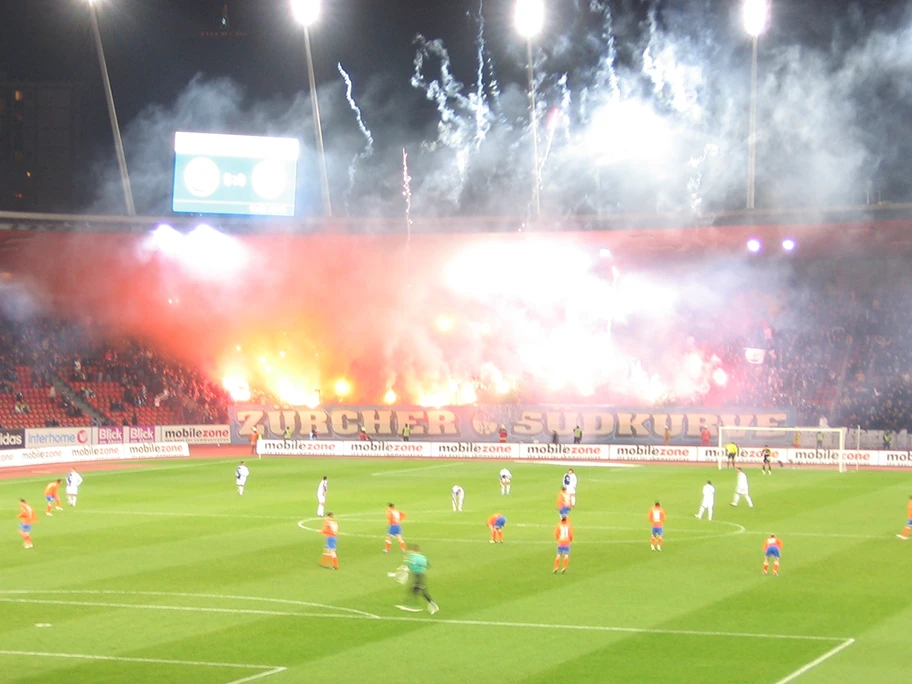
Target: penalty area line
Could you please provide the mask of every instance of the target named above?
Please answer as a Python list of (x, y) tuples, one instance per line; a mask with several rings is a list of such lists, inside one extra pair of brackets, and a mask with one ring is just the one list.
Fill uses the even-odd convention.
[(850, 638), (845, 640), (840, 644), (816, 659), (796, 670), (784, 678), (776, 682), (776, 684), (788, 684), (795, 680), (814, 668), (828, 660), (855, 643), (855, 639)]
[(230, 668), (262, 671), (255, 674), (228, 682), (227, 684), (242, 684), (286, 671), (287, 667), (203, 661), (196, 661), (150, 658), (63, 653), (32, 651), (6, 650), (0, 650), (0, 655), (24, 657), (40, 657), (95, 661), (120, 662), (184, 666)]
[(390, 475), (403, 474), (422, 471), (453, 467), (460, 464), (458, 463), (448, 463), (444, 464), (440, 464), (432, 466), (419, 467), (415, 468), (401, 469), (379, 472), (370, 474), (373, 477), (380, 477)]

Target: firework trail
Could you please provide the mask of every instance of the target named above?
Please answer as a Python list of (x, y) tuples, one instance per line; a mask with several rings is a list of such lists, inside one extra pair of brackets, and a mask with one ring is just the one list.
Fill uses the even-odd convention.
[(337, 68), (345, 83), (346, 87), (346, 98), (350, 107), (355, 114), (357, 123), (362, 134), (366, 140), (365, 150), (354, 156), (348, 170), (349, 180), (349, 186), (347, 194), (350, 196), (354, 187), (356, 168), (358, 161), (369, 157), (373, 154), (374, 140), (371, 132), (364, 123), (361, 111), (353, 96), (353, 87), (351, 79), (340, 63), (337, 63)]
[(479, 148), (491, 126), (491, 115), (486, 98), (484, 73), (486, 48), (484, 34), (485, 25), (483, 12), (484, 6), (484, 0), (480, 0), (478, 14), (478, 32), (476, 38), (477, 53), (476, 78), (476, 90), (472, 104), (475, 112), (475, 124), (476, 128), (474, 140), (475, 150)]
[(602, 38), (607, 48), (604, 59), (600, 61), (600, 67), (597, 73), (597, 86), (607, 86), (609, 98), (617, 102), (620, 98), (620, 89), (618, 77), (615, 68), (617, 57), (616, 45), (613, 30), (613, 21), (610, 6), (601, 0), (590, 0), (590, 11), (602, 15)]
[(403, 179), (403, 189), (402, 194), (405, 200), (405, 215), (407, 231), (407, 239), (406, 250), (408, 251), (410, 247), (411, 230), (412, 222), (410, 215), (411, 209), (411, 200), (412, 196), (411, 189), (411, 177), (408, 170), (407, 155), (405, 148), (402, 148)]
[(563, 129), (569, 136), (569, 113), (572, 102), (572, 98), (570, 90), (567, 84), (568, 77), (565, 73), (559, 80), (557, 85), (561, 93), (561, 105), (552, 109), (548, 117), (547, 125), (548, 135), (545, 150), (539, 165), (539, 175), (543, 173), (551, 151), (556, 132), (559, 128)]
[(690, 198), (690, 207), (694, 214), (701, 214), (703, 211), (703, 199), (701, 191), (701, 187), (703, 176), (703, 167), (707, 159), (711, 157), (715, 157), (718, 153), (718, 146), (713, 143), (705, 144), (702, 155), (698, 157), (692, 157), (687, 164), (695, 170), (688, 180), (687, 187)]

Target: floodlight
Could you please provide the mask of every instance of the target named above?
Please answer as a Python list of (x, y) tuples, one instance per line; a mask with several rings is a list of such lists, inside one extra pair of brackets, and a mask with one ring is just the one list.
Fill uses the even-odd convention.
[(517, 32), (527, 40), (532, 38), (542, 30), (544, 24), (545, 14), (544, 0), (517, 0), (515, 11), (515, 23)]

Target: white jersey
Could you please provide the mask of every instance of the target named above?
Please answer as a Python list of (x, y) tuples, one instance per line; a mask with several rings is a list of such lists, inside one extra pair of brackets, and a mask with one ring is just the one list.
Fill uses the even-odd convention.
[(748, 493), (748, 481), (746, 473), (742, 472), (738, 472), (736, 490), (739, 493)]
[(578, 479), (575, 473), (566, 473), (563, 478), (563, 487), (565, 487), (568, 493), (575, 494), (577, 485)]
[(83, 479), (74, 469), (66, 476), (66, 494), (78, 494), (78, 487), (83, 483)]
[(317, 496), (318, 502), (325, 502), (328, 490), (328, 480), (321, 480), (318, 486), (317, 492)]
[(702, 490), (703, 504), (705, 506), (711, 506), (714, 501), (715, 491), (715, 487), (710, 484), (705, 484)]
[(460, 497), (464, 496), (464, 489), (457, 485), (455, 485), (452, 489), (452, 493), (454, 497)]
[(512, 480), (512, 473), (507, 469), (505, 468), (500, 471), (500, 480), (503, 482), (508, 482)]
[(239, 465), (236, 470), (236, 481), (239, 486), (245, 484), (247, 479), (249, 475), (249, 468), (245, 465)]

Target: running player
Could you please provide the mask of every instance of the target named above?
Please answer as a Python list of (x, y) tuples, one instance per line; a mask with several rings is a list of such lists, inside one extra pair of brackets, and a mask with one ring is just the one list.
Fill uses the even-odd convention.
[(648, 519), (651, 524), (651, 550), (656, 551), (661, 551), (662, 549), (664, 523), (666, 519), (666, 515), (659, 501), (656, 501), (653, 507), (649, 510)]
[(452, 504), (454, 512), (463, 512), (464, 490), (460, 485), (455, 485), (452, 489)]
[(907, 518), (907, 523), (905, 527), (901, 533), (896, 536), (903, 540), (908, 540), (912, 531), (912, 497), (911, 495), (908, 503)]
[(66, 493), (69, 505), (76, 507), (79, 487), (83, 482), (83, 478), (73, 468), (66, 478)]
[(501, 513), (495, 513), (488, 518), (486, 525), (491, 530), (492, 536), (490, 543), (503, 543), (503, 529), (508, 521)]
[(501, 495), (510, 495), (512, 476), (511, 472), (507, 468), (503, 468), (500, 472), (500, 477)]
[(564, 476), (563, 479), (563, 486), (566, 488), (567, 492), (570, 496), (571, 506), (575, 508), (576, 502), (576, 490), (578, 479), (573, 469), (571, 467)]
[(31, 536), (31, 525), (38, 523), (38, 518), (36, 512), (30, 505), (26, 503), (25, 499), (20, 499), (20, 509), (17, 517), (20, 525), (20, 536), (23, 538), (24, 548), (29, 549), (33, 548)]
[(556, 505), (560, 516), (568, 516), (572, 508), (572, 499), (566, 487), (562, 487), (557, 497)]
[(570, 552), (574, 534), (572, 524), (567, 516), (562, 516), (560, 522), (556, 527), (554, 533), (557, 544), (557, 553), (554, 563), (553, 574), (558, 573), (559, 565), (563, 557), (563, 567), (561, 571), (562, 574), (566, 573), (569, 562)]
[(761, 451), (762, 463), (762, 473), (771, 475), (771, 458), (772, 454), (771, 450), (768, 446), (764, 446)]
[(401, 533), (401, 524), (406, 517), (406, 514), (396, 509), (393, 503), (389, 503), (387, 511), (388, 531), (386, 535), (384, 553), (388, 553), (393, 539), (394, 538), (398, 540), (402, 552), (406, 552), (406, 546)]
[(52, 516), (52, 503), (58, 511), (63, 510), (60, 504), (60, 500), (58, 492), (62, 481), (60, 478), (55, 481), (53, 481), (47, 485), (44, 492), (47, 504), (46, 513), (48, 516)]
[(764, 554), (763, 575), (768, 574), (771, 557), (773, 560), (773, 575), (778, 576), (779, 572), (780, 560), (782, 548), (782, 540), (777, 538), (775, 534), (771, 534), (764, 543)]
[(243, 496), (246, 482), (249, 475), (249, 469), (242, 460), (236, 469), (236, 484), (239, 495)]
[(325, 567), (329, 567), (327, 563), (331, 564), (332, 569), (338, 570), (338, 560), (336, 552), (338, 531), (338, 524), (335, 520), (332, 512), (328, 512), (324, 519), (323, 526), (321, 531), (325, 538), (325, 544), (320, 564)]
[[(426, 573), (430, 566), (428, 559), (421, 553), (418, 545), (411, 545), (405, 563), (411, 575), (413, 582), (410, 592), (410, 597), (416, 597), (421, 594), (428, 603), (427, 608), (428, 612), (432, 614), (438, 612), (439, 608), (437, 604), (433, 601), (426, 587)], [(405, 605), (397, 605), (400, 609), (412, 612), (417, 612), (421, 609)]]
[(317, 516), (321, 518), (324, 514), (325, 507), (328, 490), (328, 476), (324, 476), (318, 485), (317, 494), (318, 505), (317, 510)]

